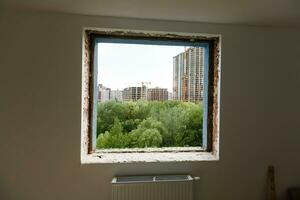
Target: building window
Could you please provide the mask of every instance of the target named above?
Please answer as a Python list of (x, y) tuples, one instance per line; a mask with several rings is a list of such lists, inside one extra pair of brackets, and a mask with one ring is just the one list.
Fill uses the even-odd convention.
[(127, 162), (184, 161), (218, 160), (219, 126), (220, 64), (220, 36), (207, 36), (195, 34), (183, 34), (114, 30), (101, 30), (84, 30), (83, 39), (83, 64), (82, 133), (81, 158), (83, 163)]

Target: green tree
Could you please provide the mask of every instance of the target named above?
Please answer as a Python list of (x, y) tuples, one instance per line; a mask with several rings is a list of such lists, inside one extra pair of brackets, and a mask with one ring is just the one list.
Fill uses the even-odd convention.
[(156, 129), (145, 129), (139, 128), (135, 130), (134, 130), (128, 135), (129, 147), (134, 148), (155, 147), (160, 147), (162, 143), (162, 137), (158, 130)]
[(98, 103), (97, 134), (97, 148), (104, 148), (149, 147), (193, 146), (198, 146), (202, 144), (202, 139), (203, 113), (202, 104), (176, 101), (165, 101), (161, 102), (157, 101), (151, 101), (123, 102), (109, 101), (109, 102)]
[(118, 118), (115, 118), (114, 123), (110, 131), (106, 131), (104, 134), (100, 134), (97, 139), (97, 143), (96, 144), (97, 148), (126, 148), (128, 143), (127, 141), (126, 134), (125, 136), (122, 132), (122, 126)]

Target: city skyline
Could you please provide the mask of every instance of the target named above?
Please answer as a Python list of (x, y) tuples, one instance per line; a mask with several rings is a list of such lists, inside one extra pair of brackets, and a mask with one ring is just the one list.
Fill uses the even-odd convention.
[[(98, 87), (100, 85), (104, 86), (104, 87), (109, 89), (113, 91), (122, 91), (127, 88), (132, 87), (141, 87), (143, 86), (139, 83), (126, 86), (125, 86), (122, 88), (112, 88), (108, 86), (103, 84), (104, 83), (98, 83)], [(170, 89), (168, 88), (157, 86), (154, 87), (150, 85), (146, 88), (151, 89), (157, 89), (155, 88), (163, 89), (167, 89), (168, 92), (173, 93), (173, 89), (168, 90)]]
[(185, 51), (185, 46), (148, 45), (132, 44), (106, 43), (98, 43), (98, 84), (102, 84), (106, 87), (110, 88), (113, 90), (122, 90), (127, 87), (134, 86), (138, 86), (139, 83), (144, 82), (152, 82), (147, 87), (156, 88), (154, 87), (166, 88), (169, 92), (173, 92), (173, 57)]

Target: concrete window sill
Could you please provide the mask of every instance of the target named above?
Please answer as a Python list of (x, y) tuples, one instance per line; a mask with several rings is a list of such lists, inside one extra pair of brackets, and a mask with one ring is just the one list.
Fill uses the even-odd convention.
[(191, 152), (131, 152), (123, 153), (101, 152), (103, 153), (97, 152), (83, 156), (82, 155), (81, 163), (84, 164), (108, 163), (121, 163), (152, 162), (186, 162), (209, 161), (215, 161), (219, 160), (218, 154), (211, 152), (206, 152), (195, 151)]

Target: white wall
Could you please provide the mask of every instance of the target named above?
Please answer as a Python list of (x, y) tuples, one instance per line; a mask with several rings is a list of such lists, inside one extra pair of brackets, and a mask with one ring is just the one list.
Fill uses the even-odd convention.
[[(300, 30), (191, 23), (110, 18), (15, 11), (5, 11), (0, 14), (0, 158), (0, 200), (15, 200), (109, 200), (111, 196), (111, 178), (116, 175), (140, 174), (189, 173), (202, 178), (196, 187), (197, 199), (210, 200), (242, 200), (264, 199), (266, 186), (266, 172), (268, 164), (275, 164), (277, 187), (280, 198), (285, 199), (286, 187), (300, 185), (300, 132), (299, 126), (300, 96), (299, 92), (300, 80)], [(210, 33), (221, 33), (223, 41), (222, 46), (222, 72), (220, 161), (214, 162), (182, 163), (120, 164), (80, 165), (81, 64), (82, 30), (83, 26), (100, 27)]]

